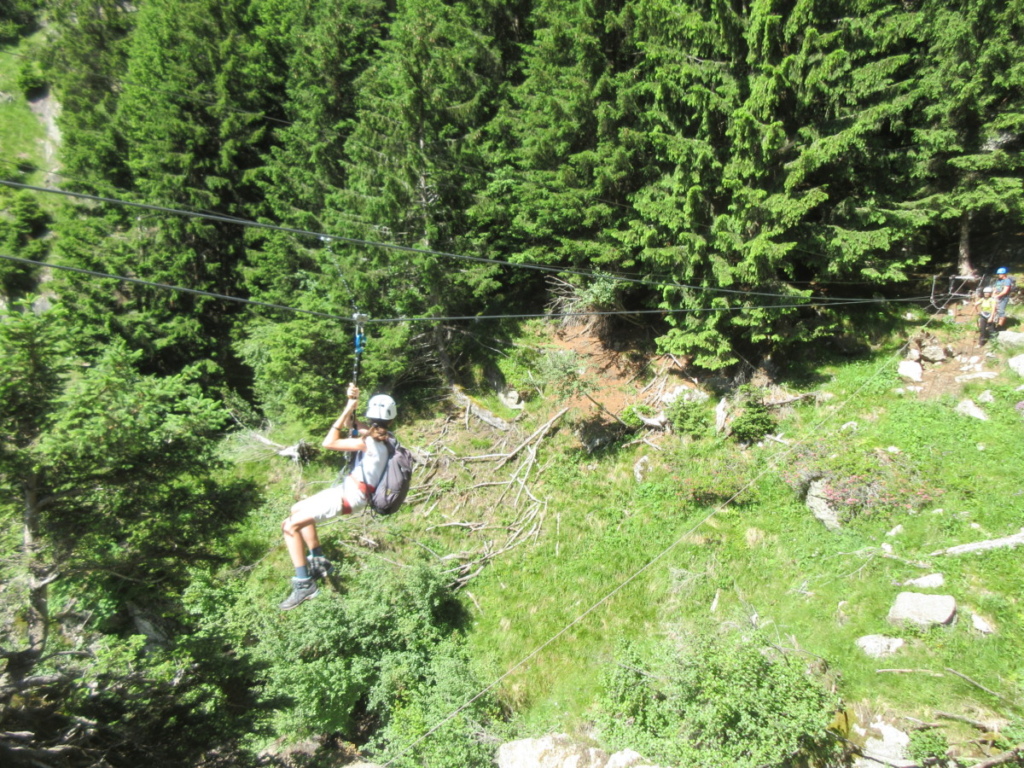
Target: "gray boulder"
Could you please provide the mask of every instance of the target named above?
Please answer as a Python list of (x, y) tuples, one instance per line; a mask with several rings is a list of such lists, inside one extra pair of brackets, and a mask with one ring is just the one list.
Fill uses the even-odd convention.
[(896, 624), (909, 622), (922, 627), (926, 627), (936, 624), (950, 624), (956, 616), (956, 601), (954, 597), (947, 595), (937, 595), (909, 592), (900, 592), (886, 619), (891, 623)]

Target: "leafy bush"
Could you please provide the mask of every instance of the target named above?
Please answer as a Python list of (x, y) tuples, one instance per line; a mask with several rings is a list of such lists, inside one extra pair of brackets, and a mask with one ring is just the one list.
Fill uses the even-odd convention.
[(924, 764), (926, 760), (944, 760), (949, 746), (948, 740), (941, 731), (929, 729), (922, 731), (914, 731), (910, 736), (909, 749), (910, 755), (918, 764)]
[(730, 423), (731, 435), (738, 441), (744, 443), (753, 443), (776, 430), (777, 424), (767, 407), (760, 399), (750, 398), (744, 403), (741, 413)]
[(469, 660), (461, 643), (450, 640), (441, 643), (433, 649), (422, 679), (404, 689), (393, 704), (386, 723), (374, 739), (371, 750), (380, 753), (380, 758), (399, 768), (425, 766), (432, 768), (484, 768), (493, 765), (494, 746), (480, 737), (492, 730), (499, 713), (491, 696), (475, 698), (483, 687), (469, 669)]
[(640, 417), (651, 417), (655, 415), (655, 410), (651, 407), (640, 403), (630, 405), (625, 408), (620, 415), (620, 419), (631, 428), (638, 429), (644, 425)]
[[(423, 563), (401, 569), (377, 558), (357, 572), (351, 563), (335, 562), (346, 588), (344, 595), (324, 586), (316, 600), (283, 615), (266, 600), (266, 585), (253, 580), (243, 593), (229, 582), (218, 588), (213, 581), (197, 578), (185, 598), (201, 624), (199, 632), (212, 638), (219, 636), (225, 646), (238, 648), (247, 661), (263, 670), (262, 705), (274, 708), (269, 723), (275, 735), (293, 739), (307, 735), (331, 733), (394, 757), (483, 687), (469, 670), (462, 648), (462, 606), (448, 587), (451, 575)], [(489, 750), (484, 761), (469, 737), (480, 733), (495, 711), (492, 697), (483, 696), (439, 731), (441, 742), (410, 749), (410, 755), (432, 754), (435, 749), (459, 757), (463, 765), (487, 765), (491, 757)], [(455, 749), (453, 743), (464, 739), (467, 743)], [(457, 765), (432, 761), (431, 765)], [(287, 582), (281, 579), (282, 596)]]
[(19, 69), (17, 80), (17, 85), (27, 98), (31, 99), (40, 96), (45, 89), (47, 85), (46, 79), (41, 72), (38, 65), (35, 61), (29, 60)]
[(705, 403), (678, 397), (671, 402), (666, 410), (666, 415), (675, 432), (693, 437), (700, 437), (707, 433), (710, 423)]
[(728, 766), (738, 768), (783, 765), (798, 753), (819, 753), (830, 748), (832, 741), (827, 730), (837, 705), (837, 698), (826, 690), (822, 680), (808, 672), (804, 659), (793, 657), (775, 649), (757, 631), (743, 636), (709, 629), (684, 634), (657, 647), (648, 661), (634, 648), (628, 646), (607, 674), (599, 718), (603, 738), (613, 749), (632, 747), (654, 762), (675, 765)]

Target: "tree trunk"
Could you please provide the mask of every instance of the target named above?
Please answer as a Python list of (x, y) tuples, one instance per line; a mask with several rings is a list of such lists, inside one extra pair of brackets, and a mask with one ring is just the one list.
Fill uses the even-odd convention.
[(958, 255), (958, 275), (965, 277), (978, 277), (977, 273), (972, 263), (970, 248), (970, 224), (972, 216), (971, 212), (965, 211), (960, 218)]

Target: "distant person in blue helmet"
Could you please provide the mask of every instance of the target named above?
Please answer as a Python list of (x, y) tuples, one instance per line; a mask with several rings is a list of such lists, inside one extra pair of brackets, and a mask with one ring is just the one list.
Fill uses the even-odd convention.
[(994, 290), (993, 296), (996, 300), (997, 304), (996, 309), (996, 326), (1001, 329), (1005, 326), (1006, 318), (1006, 310), (1009, 300), (1010, 295), (1015, 287), (1015, 280), (1010, 276), (1006, 267), (1001, 267), (996, 270), (997, 279), (993, 286)]
[(348, 403), (323, 440), (322, 446), (329, 450), (363, 453), (362, 459), (340, 484), (326, 489), (294, 504), (289, 515), (282, 523), (284, 539), (295, 570), (291, 594), (279, 606), (281, 610), (289, 610), (318, 595), (317, 579), (328, 576), (333, 566), (322, 553), (316, 526), (339, 515), (346, 515), (361, 511), (368, 503), (386, 468), (388, 458), (387, 441), (390, 426), (397, 413), (395, 401), (388, 395), (378, 394), (369, 399), (365, 417), (370, 426), (361, 428), (355, 421), (355, 411), (358, 405), (359, 389), (351, 383), (347, 391)]

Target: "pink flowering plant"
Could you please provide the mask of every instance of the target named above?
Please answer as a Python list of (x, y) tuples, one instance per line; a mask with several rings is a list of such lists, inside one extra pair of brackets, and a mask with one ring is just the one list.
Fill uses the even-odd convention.
[(861, 516), (881, 512), (914, 510), (935, 502), (944, 492), (921, 473), (907, 454), (878, 447), (836, 451), (826, 444), (820, 444), (799, 450), (782, 476), (786, 483), (802, 496), (806, 495), (810, 483), (815, 480), (824, 480), (822, 495), (844, 520), (849, 521)]

